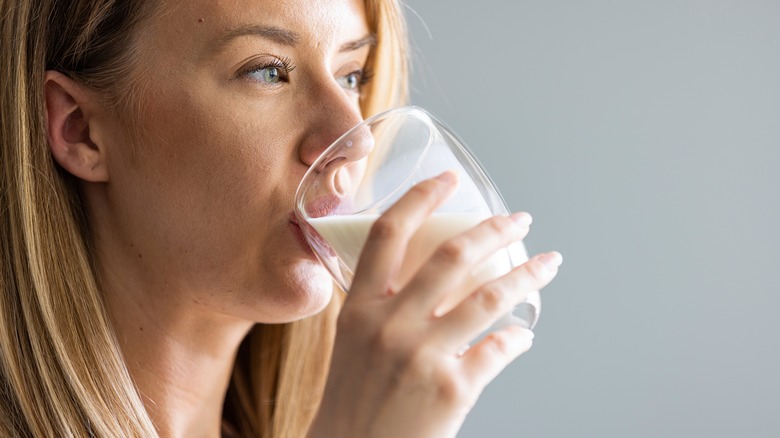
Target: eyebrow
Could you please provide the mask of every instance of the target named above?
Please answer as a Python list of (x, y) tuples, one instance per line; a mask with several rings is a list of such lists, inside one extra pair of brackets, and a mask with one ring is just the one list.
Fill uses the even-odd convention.
[(375, 46), (377, 43), (377, 38), (375, 34), (369, 34), (364, 37), (359, 39), (355, 41), (344, 43), (340, 48), (339, 52), (345, 52), (354, 51), (359, 49), (365, 46)]
[(217, 39), (213, 50), (218, 51), (232, 41), (243, 36), (258, 36), (286, 46), (295, 46), (300, 40), (299, 35), (294, 32), (274, 26), (252, 25), (245, 25), (230, 30)]
[[(272, 41), (281, 45), (295, 47), (301, 39), (300, 35), (292, 31), (274, 26), (254, 25), (244, 25), (230, 30), (218, 38), (212, 48), (213, 51), (219, 51), (232, 41), (240, 37), (247, 36), (258, 36)], [(369, 34), (359, 39), (348, 42), (342, 45), (339, 50), (341, 52), (355, 51), (365, 46), (375, 46), (377, 43), (377, 38), (375, 34)]]

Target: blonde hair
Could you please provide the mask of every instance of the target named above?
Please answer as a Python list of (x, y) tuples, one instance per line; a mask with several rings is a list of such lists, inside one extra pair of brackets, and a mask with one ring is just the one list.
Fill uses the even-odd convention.
[[(0, 70), (3, 76), (0, 86), (0, 255), (0, 436), (156, 436), (156, 431), (127, 370), (104, 307), (90, 247), (89, 229), (73, 177), (54, 164), (46, 141), (43, 82), (45, 70), (60, 70), (118, 103), (129, 85), (124, 79), (127, 67), (134, 62), (133, 33), (153, 9), (140, 0), (103, 0), (63, 2), (55, 0), (22, 1), (0, 0)], [(316, 316), (284, 325), (256, 325), (241, 345), (223, 413), (242, 436), (304, 437), (318, 407), (327, 371), (340, 298), (337, 294), (329, 307)], [(404, 19), (397, 0), (365, 0), (369, 24), (379, 39), (368, 60), (375, 81), (367, 85), (360, 105), (365, 116), (405, 103), (407, 88), (407, 52)]]

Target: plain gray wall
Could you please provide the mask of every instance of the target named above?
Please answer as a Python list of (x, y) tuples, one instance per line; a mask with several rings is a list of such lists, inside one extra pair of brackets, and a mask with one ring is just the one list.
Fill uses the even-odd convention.
[(543, 310), (534, 346), (488, 387), (458, 437), (780, 437), (780, 170), (780, 1), (738, 0), (516, 0), (512, 1), (408, 0), (406, 6), (414, 51), (413, 103), (425, 107), (455, 129), (487, 167), (512, 209), (530, 211), (536, 220), (526, 244), (533, 253), (557, 248), (566, 259), (557, 280), (543, 292)]

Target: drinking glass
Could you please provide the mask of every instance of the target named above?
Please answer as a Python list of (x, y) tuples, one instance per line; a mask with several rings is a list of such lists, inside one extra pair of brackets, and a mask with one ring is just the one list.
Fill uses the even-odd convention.
[[(316, 255), (342, 290), (349, 291), (362, 247), (375, 220), (416, 184), (450, 170), (458, 175), (458, 184), (454, 195), (433, 213), (410, 240), (402, 266), (393, 286), (400, 289), (444, 241), (475, 226), (493, 215), (508, 215), (509, 211), (497, 189), (478, 162), (452, 131), (423, 109), (411, 106), (393, 109), (369, 118), (349, 130), (328, 147), (312, 165), (301, 181), (295, 196), (295, 214), (306, 239)], [(441, 309), (447, 312), (483, 284), (508, 272), (529, 259), (522, 242), (516, 242), (498, 251), (485, 261), (474, 268), (467, 280), (449, 295)], [(489, 331), (496, 330), (510, 324), (531, 328), (536, 324), (540, 310), (539, 292), (535, 291), (528, 294), (523, 302), (497, 322)]]

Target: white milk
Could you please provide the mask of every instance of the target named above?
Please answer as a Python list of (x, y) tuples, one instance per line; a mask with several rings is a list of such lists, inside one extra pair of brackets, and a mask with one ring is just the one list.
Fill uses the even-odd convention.
[[(406, 284), (435, 251), (439, 245), (446, 240), (475, 226), (490, 216), (485, 214), (436, 213), (432, 215), (415, 234), (409, 243), (404, 261), (395, 286), (399, 288)], [(307, 220), (331, 246), (353, 273), (371, 227), (379, 215), (337, 215)], [(511, 268), (509, 253), (504, 249), (499, 251), (475, 268), (469, 277), (460, 285), (455, 287), (450, 299), (446, 300), (440, 309), (446, 312), (472, 292), (479, 286), (508, 272)], [(513, 252), (513, 258), (518, 262), (518, 255)], [(524, 261), (524, 253), (519, 261)]]

